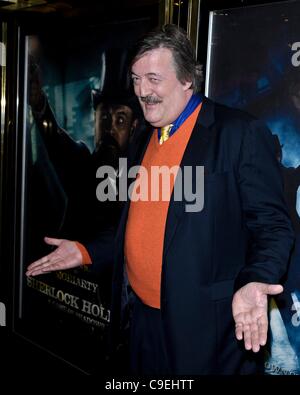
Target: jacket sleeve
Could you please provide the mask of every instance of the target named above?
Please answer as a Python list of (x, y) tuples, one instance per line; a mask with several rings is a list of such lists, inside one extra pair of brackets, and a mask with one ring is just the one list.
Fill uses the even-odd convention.
[(103, 273), (108, 270), (112, 269), (114, 262), (114, 252), (115, 234), (116, 232), (114, 228), (109, 228), (111, 229), (104, 230), (93, 235), (91, 239), (82, 241), (91, 259), (92, 263), (88, 267), (91, 272), (99, 273)]
[(235, 285), (236, 290), (250, 282), (278, 283), (287, 270), (290, 253), (294, 242), (294, 236), (283, 194), (283, 184), (279, 164), (276, 158), (275, 149), (270, 131), (261, 123), (257, 120), (251, 120), (246, 128), (241, 146), (238, 168), (238, 179), (244, 223), (249, 233), (249, 243), (246, 264), (236, 278)]

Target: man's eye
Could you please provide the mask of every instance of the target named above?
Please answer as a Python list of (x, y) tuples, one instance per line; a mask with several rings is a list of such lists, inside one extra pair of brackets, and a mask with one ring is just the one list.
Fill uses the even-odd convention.
[(150, 80), (152, 83), (158, 83), (159, 81), (157, 78), (151, 77)]
[(134, 84), (138, 84), (138, 83), (140, 79), (137, 77), (132, 76), (133, 85)]
[(125, 123), (125, 118), (123, 117), (118, 117), (117, 120), (118, 124), (122, 124), (121, 125)]

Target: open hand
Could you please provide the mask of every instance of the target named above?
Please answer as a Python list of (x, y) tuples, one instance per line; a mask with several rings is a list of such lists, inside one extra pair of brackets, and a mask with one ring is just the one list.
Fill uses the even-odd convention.
[(77, 267), (82, 265), (82, 255), (79, 249), (74, 241), (67, 240), (63, 239), (58, 239), (45, 237), (45, 242), (49, 245), (53, 245), (58, 247), (54, 251), (47, 255), (39, 259), (28, 266), (26, 273), (27, 276), (35, 276), (40, 274), (44, 274), (52, 271), (69, 269)]
[(253, 350), (254, 352), (258, 352), (261, 346), (265, 345), (267, 340), (268, 322), (268, 295), (275, 295), (280, 293), (283, 291), (283, 287), (278, 284), (268, 284), (256, 282), (250, 282), (238, 290), (234, 295), (232, 305), (233, 318), (234, 318), (236, 327), (235, 331), (237, 339), (240, 340), (244, 339), (244, 342), (246, 350)]

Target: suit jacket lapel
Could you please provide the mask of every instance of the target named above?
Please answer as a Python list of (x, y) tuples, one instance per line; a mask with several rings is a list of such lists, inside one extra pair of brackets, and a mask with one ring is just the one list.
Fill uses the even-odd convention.
[[(184, 172), (184, 166), (203, 166), (206, 161), (206, 154), (208, 150), (207, 148), (211, 140), (211, 135), (212, 135), (210, 126), (214, 123), (214, 104), (208, 99), (204, 98), (202, 105), (202, 107), (184, 154), (180, 166), (183, 175)], [(183, 198), (181, 201), (174, 201), (174, 189), (173, 191), (170, 202), (166, 223), (164, 245), (164, 257), (167, 253), (179, 222), (185, 210), (186, 203)]]

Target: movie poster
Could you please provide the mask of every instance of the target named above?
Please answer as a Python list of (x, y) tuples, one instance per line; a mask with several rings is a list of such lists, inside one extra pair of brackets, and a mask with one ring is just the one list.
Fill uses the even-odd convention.
[(283, 177), (285, 197), (296, 234), (296, 244), (292, 254), (289, 270), (284, 282), (284, 294), (270, 300), (270, 339), (265, 364), (265, 374), (280, 375), (300, 375), (300, 23), (300, 2), (295, 1), (221, 10), (211, 12), (210, 20), (207, 66), (206, 93), (212, 99), (224, 104), (245, 110), (264, 121), (272, 132), (275, 146)]
[(88, 373), (106, 369), (107, 343), (107, 331), (110, 320), (110, 307), (112, 272), (110, 267), (100, 274), (85, 267), (54, 272), (33, 277), (25, 277), (26, 266), (49, 253), (59, 244), (45, 243), (44, 236), (54, 239), (75, 241), (83, 245), (116, 226), (120, 212), (120, 202), (100, 202), (96, 196), (96, 169), (102, 165), (117, 166), (117, 160), (125, 151), (125, 146), (133, 136), (136, 115), (131, 104), (132, 91), (129, 84), (127, 70), (129, 49), (139, 36), (149, 29), (149, 20), (102, 27), (90, 27), (83, 31), (79, 29), (56, 29), (26, 36), (24, 145), (25, 157), (23, 172), (23, 209), (24, 213), (22, 254), (20, 276), (16, 286), (20, 291), (15, 317), (16, 330), (35, 343)]

